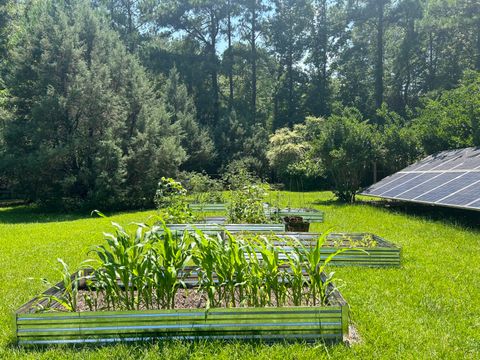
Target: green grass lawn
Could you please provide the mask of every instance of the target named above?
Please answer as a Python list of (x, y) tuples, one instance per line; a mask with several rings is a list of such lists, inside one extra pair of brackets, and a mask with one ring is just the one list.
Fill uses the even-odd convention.
[(15, 309), (45, 288), (38, 278), (56, 279), (57, 257), (63, 258), (74, 268), (86, 258), (89, 246), (103, 242), (102, 231), (111, 231), (110, 220), (122, 224), (145, 221), (154, 211), (115, 214), (110, 219), (93, 218), (88, 215), (43, 214), (28, 208), (0, 208), (0, 359), (20, 358), (25, 359), (155, 359), (207, 359), (211, 358), (232, 359), (248, 358), (261, 359), (383, 358), (422, 359), (451, 358), (480, 358), (480, 226), (462, 226), (463, 218), (438, 219), (432, 220), (428, 212), (418, 215), (365, 205), (343, 205), (330, 201), (331, 193), (282, 193), (282, 201), (293, 206), (314, 206), (326, 212), (325, 223), (313, 225), (312, 231), (334, 230), (339, 231), (372, 232), (403, 247), (403, 267), (397, 269), (336, 268), (337, 276), (345, 284), (341, 291), (351, 307), (351, 317), (361, 336), (361, 343), (353, 346), (313, 344), (283, 344), (267, 345), (248, 343), (188, 343), (176, 342), (95, 347), (52, 347), (44, 349), (23, 349), (12, 345), (11, 314)]

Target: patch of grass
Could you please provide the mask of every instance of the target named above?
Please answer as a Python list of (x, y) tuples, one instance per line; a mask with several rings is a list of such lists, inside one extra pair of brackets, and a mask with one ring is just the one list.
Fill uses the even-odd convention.
[(123, 344), (101, 347), (56, 347), (44, 349), (24, 349), (11, 346), (11, 312), (43, 289), (43, 283), (27, 279), (45, 277), (54, 280), (58, 278), (56, 258), (61, 257), (74, 268), (84, 259), (88, 248), (103, 241), (102, 231), (110, 230), (110, 220), (124, 225), (136, 221), (145, 221), (154, 211), (115, 214), (110, 219), (94, 218), (86, 214), (66, 215), (50, 214), (44, 215), (28, 208), (0, 208), (0, 359), (139, 359), (210, 359), (254, 359), (395, 358), (427, 359), (436, 358), (480, 358), (480, 228), (473, 226), (465, 227), (460, 221), (444, 220), (435, 215), (435, 209), (419, 214), (365, 205), (345, 205), (333, 202), (331, 193), (281, 193), (281, 205), (314, 207), (325, 211), (325, 224), (312, 224), (311, 231), (323, 231), (330, 229), (337, 231), (372, 232), (403, 247), (403, 267), (398, 269), (336, 268), (337, 276), (347, 283), (341, 291), (351, 306), (352, 319), (360, 334), (362, 342), (349, 348), (345, 345), (299, 344), (209, 343), (205, 342), (189, 343), (175, 342), (127, 345)]

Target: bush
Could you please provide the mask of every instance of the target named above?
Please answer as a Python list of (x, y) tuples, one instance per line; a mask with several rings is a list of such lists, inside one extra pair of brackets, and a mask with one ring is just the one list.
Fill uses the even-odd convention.
[(377, 159), (380, 149), (376, 128), (363, 120), (361, 115), (357, 109), (347, 108), (341, 115), (333, 115), (325, 121), (322, 131), (317, 139), (313, 141), (313, 153), (316, 157), (320, 158), (334, 187), (333, 191), (340, 200), (349, 202), (353, 202), (371, 163)]
[(455, 89), (443, 91), (440, 95), (435, 98), (431, 97), (426, 100), (424, 108), (421, 111), (419, 116), (414, 122), (414, 127), (419, 136), (425, 151), (429, 154), (444, 150), (474, 146), (480, 145), (480, 72), (467, 72), (459, 87)]
[(265, 214), (264, 201), (268, 193), (268, 184), (248, 184), (241, 189), (233, 192), (231, 200), (227, 208), (228, 213), (227, 220), (230, 223), (249, 223), (253, 224), (262, 223), (267, 223), (269, 220)]
[(186, 187), (188, 191), (192, 196), (194, 202), (199, 203), (224, 203), (223, 188), (223, 183), (221, 180), (212, 178), (208, 175), (204, 173), (192, 172), (184, 172), (179, 175), (182, 183)]
[(158, 184), (158, 188), (155, 195), (154, 201), (160, 212), (160, 215), (166, 223), (188, 223), (193, 221), (193, 216), (186, 201), (187, 191), (180, 183), (171, 178), (162, 177), (160, 182)]
[(298, 124), (294, 126), (293, 130), (286, 128), (279, 129), (271, 136), (267, 154), (270, 166), (278, 177), (283, 183), (288, 184), (290, 189), (304, 190), (304, 185), (311, 183), (322, 183), (324, 171), (321, 165), (320, 159), (315, 159), (310, 156), (312, 139), (314, 139), (321, 129), (324, 119), (318, 118), (308, 117), (304, 124)]
[(229, 190), (240, 190), (252, 184), (261, 183), (260, 179), (251, 172), (245, 163), (240, 160), (231, 162), (225, 169), (223, 173), (222, 179), (226, 185)]

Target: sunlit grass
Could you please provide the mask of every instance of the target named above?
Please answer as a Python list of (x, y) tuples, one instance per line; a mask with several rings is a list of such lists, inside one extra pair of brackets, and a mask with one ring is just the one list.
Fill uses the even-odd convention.
[(235, 343), (184, 343), (172, 342), (163, 344), (121, 345), (93, 348), (50, 348), (46, 350), (17, 348), (11, 345), (11, 312), (44, 288), (42, 282), (27, 278), (58, 277), (54, 269), (57, 257), (61, 257), (74, 267), (87, 257), (88, 248), (103, 241), (102, 231), (111, 231), (110, 220), (124, 225), (134, 221), (144, 221), (156, 212), (150, 211), (116, 214), (109, 219), (93, 218), (88, 214), (65, 215), (46, 214), (26, 208), (9, 208), (0, 210), (0, 359), (18, 358), (27, 359), (105, 359), (117, 358), (128, 359), (147, 358), (177, 359), (240, 358), (270, 359), (375, 358), (453, 358), (479, 358), (480, 352), (480, 227), (467, 228), (452, 221), (432, 220), (425, 216), (414, 216), (386, 209), (362, 205), (343, 205), (331, 201), (331, 193), (282, 193), (281, 205), (308, 206), (313, 202), (320, 204), (312, 206), (325, 211), (325, 223), (311, 225), (311, 231), (362, 231), (375, 233), (403, 248), (402, 269), (337, 268), (337, 276), (347, 284), (341, 291), (351, 306), (352, 318), (363, 341), (352, 347), (342, 345), (326, 346), (322, 345), (282, 344), (271, 345)]

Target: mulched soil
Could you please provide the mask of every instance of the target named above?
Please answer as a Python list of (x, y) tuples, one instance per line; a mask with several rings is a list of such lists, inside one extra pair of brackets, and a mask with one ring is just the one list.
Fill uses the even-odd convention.
[[(190, 289), (181, 289), (178, 290), (175, 299), (175, 309), (202, 309), (206, 308), (207, 298), (205, 293), (194, 288)], [(104, 296), (101, 292), (97, 294), (87, 290), (80, 290), (77, 299), (78, 312), (98, 311), (105, 310), (125, 310), (120, 308), (116, 309), (108, 309)], [(96, 304), (91, 308), (85, 299), (86, 295), (96, 299)], [(239, 301), (237, 292), (236, 297), (236, 307), (248, 307), (248, 305)], [(288, 295), (287, 300), (283, 306), (294, 306), (293, 302)], [(146, 310), (146, 306), (140, 305), (138, 310)], [(223, 303), (218, 307), (227, 307), (227, 303)], [(272, 306), (276, 308), (276, 302), (274, 298)]]

